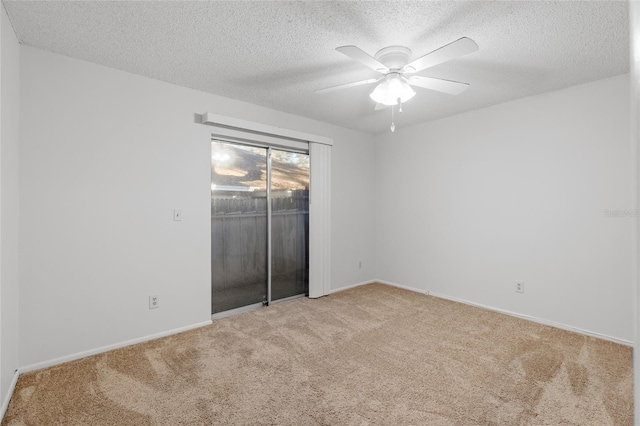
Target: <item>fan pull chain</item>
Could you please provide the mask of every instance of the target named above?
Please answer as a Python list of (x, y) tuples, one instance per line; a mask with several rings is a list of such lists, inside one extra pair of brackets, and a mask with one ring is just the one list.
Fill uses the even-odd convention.
[(395, 122), (395, 116), (394, 112), (395, 108), (394, 106), (391, 106), (392, 122), (390, 128), (391, 132), (394, 132), (395, 130), (395, 125), (394, 120)]
[[(395, 106), (392, 105), (391, 108), (392, 118), (392, 122), (390, 128), (391, 132), (394, 132), (395, 130)], [(397, 103), (399, 107), (399, 113), (401, 113), (403, 112), (401, 98), (397, 98)]]

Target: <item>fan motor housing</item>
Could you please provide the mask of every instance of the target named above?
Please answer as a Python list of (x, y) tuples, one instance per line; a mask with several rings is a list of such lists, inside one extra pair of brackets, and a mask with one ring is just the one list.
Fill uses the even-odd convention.
[(388, 69), (392, 70), (397, 69), (397, 70), (401, 69), (406, 65), (407, 65), (412, 54), (412, 51), (408, 47), (402, 46), (388, 46), (378, 51), (374, 57), (380, 62), (385, 65)]

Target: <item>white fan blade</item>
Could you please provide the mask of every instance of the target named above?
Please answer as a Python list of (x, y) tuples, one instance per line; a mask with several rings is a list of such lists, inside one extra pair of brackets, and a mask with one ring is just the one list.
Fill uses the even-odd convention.
[(420, 87), (445, 93), (453, 95), (458, 95), (468, 88), (469, 84), (458, 82), (434, 78), (422, 76), (413, 76), (407, 79), (407, 80), (410, 85)]
[(376, 103), (375, 107), (375, 111), (376, 111), (388, 108), (390, 106), (380, 103)]
[(370, 79), (356, 82), (348, 83), (340, 85), (322, 89), (317, 90), (314, 92), (319, 94), (347, 88), (362, 85), (373, 83), (378, 81), (381, 79), (377, 79), (373, 78), (375, 79)]
[(337, 51), (351, 58), (376, 71), (384, 74), (388, 71), (387, 67), (383, 64), (359, 48), (353, 45), (346, 46), (342, 46), (335, 49)]
[(407, 73), (411, 73), (418, 72), (425, 69), (456, 58), (476, 51), (479, 49), (477, 44), (473, 40), (463, 37), (425, 55), (413, 61), (404, 67), (404, 71)]

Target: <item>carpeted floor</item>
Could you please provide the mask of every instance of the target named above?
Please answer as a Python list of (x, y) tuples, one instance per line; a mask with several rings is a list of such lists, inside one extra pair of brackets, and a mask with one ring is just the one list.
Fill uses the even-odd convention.
[(94, 356), (21, 376), (2, 425), (432, 425), (632, 425), (632, 357), (631, 348), (480, 309), (379, 284), (371, 284), (315, 300), (300, 299), (217, 321), (211, 326)]

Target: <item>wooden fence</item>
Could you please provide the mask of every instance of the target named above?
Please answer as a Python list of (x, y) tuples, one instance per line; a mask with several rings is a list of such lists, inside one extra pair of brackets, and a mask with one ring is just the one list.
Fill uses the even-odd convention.
[[(215, 292), (232, 292), (237, 289), (266, 282), (267, 264), (267, 222), (265, 197), (248, 198), (233, 198), (213, 197), (212, 202), (211, 228), (212, 232), (212, 285)], [(291, 191), (291, 196), (272, 198), (272, 299), (276, 299), (304, 292), (308, 289), (308, 228), (309, 224), (308, 191)]]

